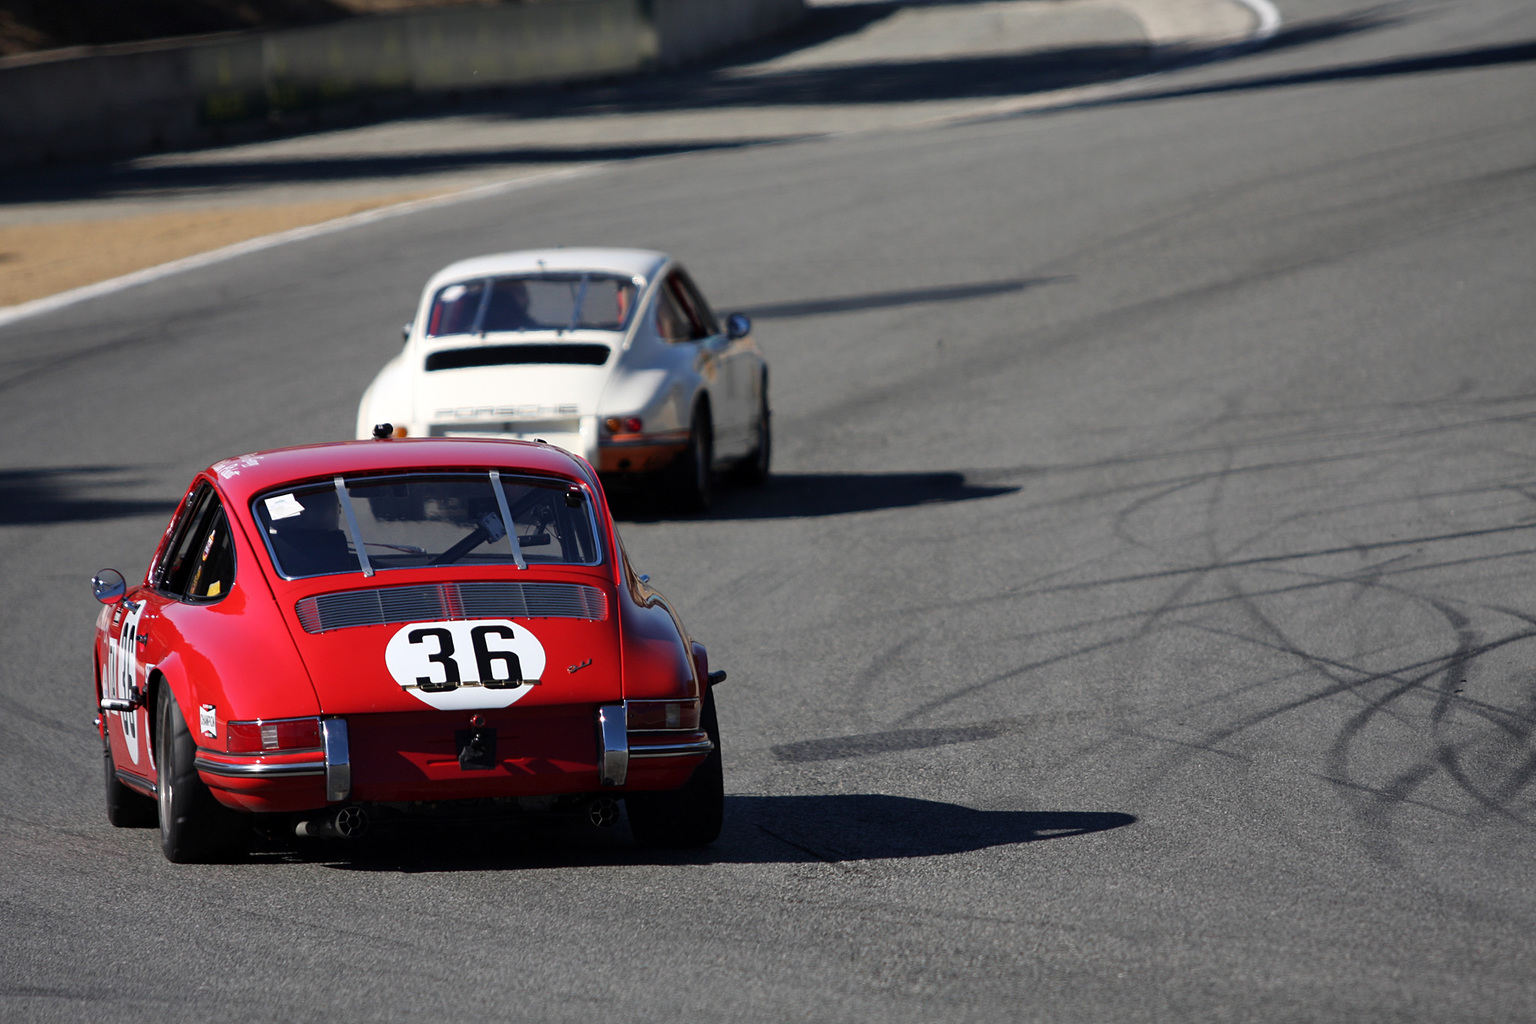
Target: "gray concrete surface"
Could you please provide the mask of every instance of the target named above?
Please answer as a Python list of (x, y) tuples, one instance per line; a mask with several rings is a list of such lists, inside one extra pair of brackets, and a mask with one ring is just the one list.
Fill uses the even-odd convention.
[[(604, 89), (514, 95), (452, 112), (261, 142), (139, 158), (105, 167), (0, 177), (0, 224), (149, 212), (174, 204), (208, 205), (311, 201), (342, 196), (472, 188), (597, 162), (788, 141), (823, 135), (911, 127), (1053, 103), (1141, 68), (1157, 53), (1218, 50), (1246, 38), (1255, 19), (1233, 0), (1029, 0), (925, 6), (821, 0), (810, 34), (699, 74), (626, 82)], [(847, 83), (867, 83), (855, 93)]]
[[(1536, 1018), (1536, 864), (1532, 858), (1532, 523), (1536, 202), (1532, 9), (1512, 0), (1370, 6), (1348, 0), (1290, 0), (1285, 31), (1268, 48), (1143, 79), (1067, 110), (618, 163), (590, 176), (253, 255), (0, 329), (0, 427), (7, 447), (0, 506), (0, 778), (8, 795), (0, 810), (0, 1016), (8, 1020), (259, 1020), (1512, 1021)], [(248, 449), (346, 435), (361, 387), (390, 353), (424, 276), (465, 252), (560, 243), (648, 244), (680, 253), (718, 307), (751, 309), (774, 369), (778, 475), (765, 491), (730, 493), (710, 518), (626, 520), (626, 543), (731, 675), (721, 694), (730, 817), (722, 841), (701, 856), (640, 856), (616, 833), (448, 833), (345, 850), (292, 847), (231, 865), (179, 868), (162, 861), (151, 833), (113, 831), (103, 820), (89, 703), (87, 575), (104, 564), (140, 571), (171, 503), (197, 466)], [(836, 79), (848, 92), (890, 89), (889, 67)], [(901, 84), (945, 82), (907, 67)]]
[(559, 4), (458, 5), (344, 19), (311, 26), (39, 53), (0, 59), (0, 167), (46, 164), (192, 146), (259, 134), (268, 123), (302, 127), (307, 119), (352, 116), (378, 106), (399, 108), (399, 100), (540, 84), (551, 85), (633, 75), (647, 68), (678, 68), (741, 43), (774, 37), (805, 17), (803, 0), (646, 0), (569, 0)]

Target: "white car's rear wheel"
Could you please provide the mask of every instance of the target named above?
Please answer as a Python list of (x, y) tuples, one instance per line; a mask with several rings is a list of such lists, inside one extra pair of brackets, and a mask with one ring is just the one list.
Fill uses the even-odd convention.
[(703, 407), (695, 409), (692, 421), (686, 450), (673, 466), (672, 497), (677, 510), (685, 512), (703, 512), (709, 508), (713, 498), (712, 463), (712, 428), (708, 412)]
[(760, 405), (755, 427), (756, 444), (752, 452), (737, 466), (735, 475), (740, 482), (749, 485), (759, 485), (766, 481), (770, 472), (772, 448), (771, 415), (768, 400), (767, 380), (765, 374), (760, 392)]

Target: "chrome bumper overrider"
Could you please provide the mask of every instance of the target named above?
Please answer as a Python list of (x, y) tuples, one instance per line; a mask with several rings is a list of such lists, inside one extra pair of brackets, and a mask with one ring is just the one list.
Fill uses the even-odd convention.
[(621, 786), (626, 782), (629, 756), (626, 707), (622, 704), (599, 706), (597, 717), (598, 763), (600, 782), (602, 786)]
[(321, 720), (322, 738), (326, 758), (325, 765), (327, 800), (332, 802), (346, 800), (350, 794), (351, 782), (350, 758), (347, 725), (345, 719), (334, 718)]
[(600, 782), (604, 786), (623, 786), (626, 781), (630, 761), (635, 760), (709, 754), (716, 746), (707, 736), (680, 742), (632, 743), (627, 728), (627, 708), (625, 704), (599, 706), (597, 718), (598, 760)]

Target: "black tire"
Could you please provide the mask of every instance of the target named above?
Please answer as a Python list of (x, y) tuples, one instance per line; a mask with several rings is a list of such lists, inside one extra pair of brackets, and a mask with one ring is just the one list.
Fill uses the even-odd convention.
[(154, 738), (157, 775), (157, 797), (162, 850), (167, 859), (175, 863), (201, 863), (228, 858), (238, 852), (236, 815), (218, 803), (198, 775), (194, 763), (196, 746), (186, 722), (169, 687), (162, 685), (157, 706), (157, 726)]
[(707, 411), (701, 407), (695, 409), (691, 423), (687, 449), (674, 465), (671, 492), (674, 505), (679, 512), (694, 513), (707, 511), (713, 499), (712, 461), (713, 455), (712, 427)]
[(769, 478), (772, 452), (771, 412), (769, 407), (767, 378), (765, 374), (760, 391), (760, 407), (756, 426), (757, 444), (748, 457), (738, 464), (734, 475), (737, 481), (748, 486), (762, 485)]
[(122, 783), (117, 777), (109, 741), (104, 739), (104, 765), (106, 810), (109, 823), (118, 828), (142, 828), (153, 827), (157, 821), (157, 806), (155, 800), (143, 795)]
[(706, 691), (700, 722), (716, 746), (683, 787), (673, 791), (633, 793), (624, 798), (632, 834), (637, 844), (644, 848), (698, 848), (712, 843), (721, 831), (723, 819), (723, 770), (717, 719), (712, 689)]

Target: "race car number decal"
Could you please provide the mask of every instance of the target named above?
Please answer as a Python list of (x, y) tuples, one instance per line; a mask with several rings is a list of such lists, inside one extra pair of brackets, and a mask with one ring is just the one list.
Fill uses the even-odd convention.
[[(127, 614), (121, 624), (121, 630), (117, 638), (108, 642), (106, 663), (103, 667), (101, 691), (104, 697), (125, 700), (131, 699), (136, 684), (138, 624), (144, 607), (141, 603)], [(126, 749), (132, 762), (137, 765), (140, 757), (138, 721), (138, 708), (128, 712), (111, 712), (120, 722)]]
[(408, 693), (439, 710), (504, 708), (522, 698), (540, 681), (547, 660), (541, 642), (527, 629), (508, 620), (470, 620), (407, 624), (396, 632), (385, 647), (385, 663), (392, 677)]

